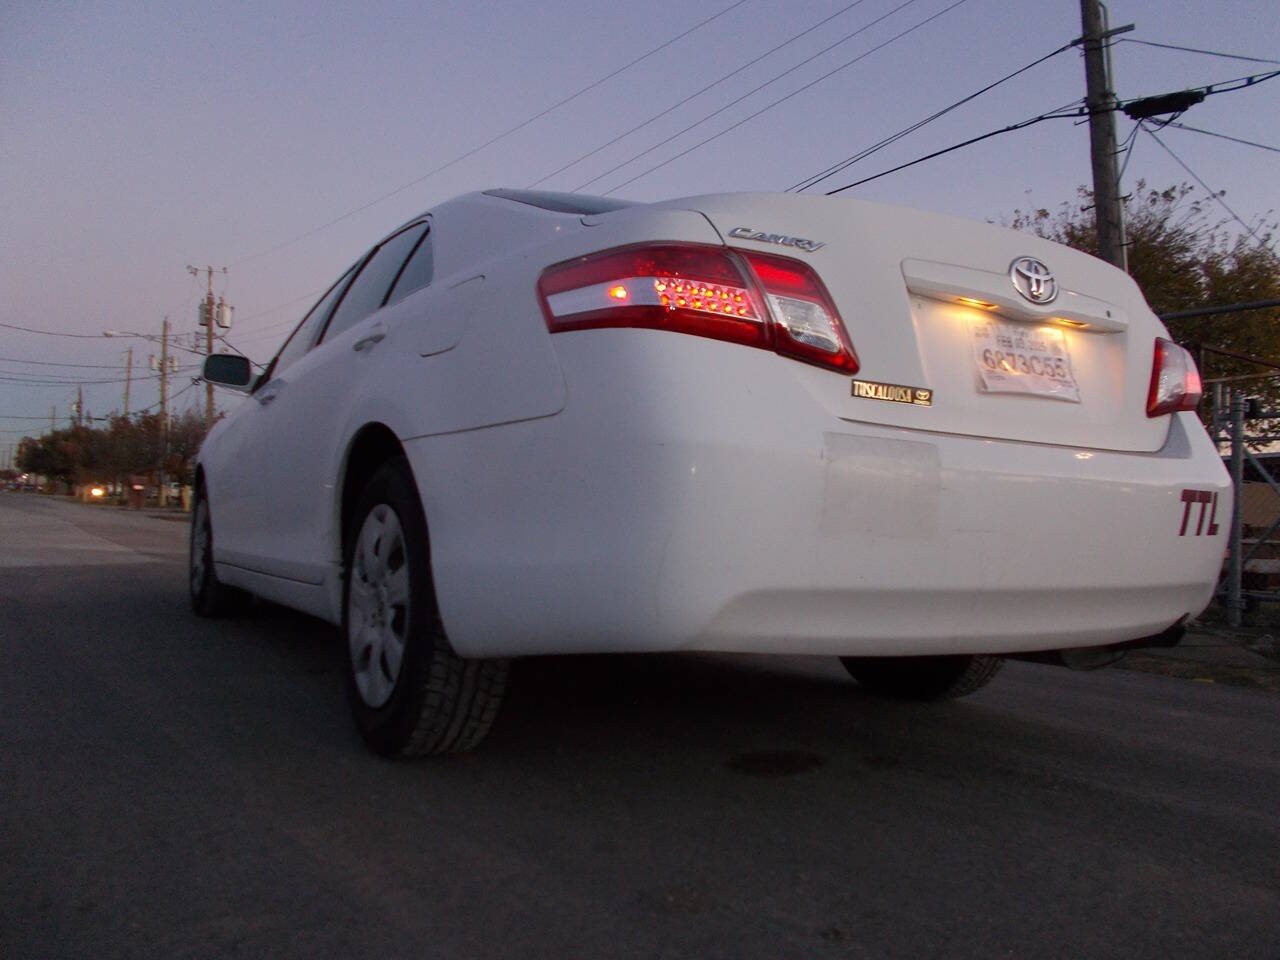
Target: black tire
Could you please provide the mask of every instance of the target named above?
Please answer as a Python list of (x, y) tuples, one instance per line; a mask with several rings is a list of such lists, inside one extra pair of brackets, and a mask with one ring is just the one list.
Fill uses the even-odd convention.
[(213, 563), (213, 527), (207, 496), (202, 484), (197, 487), (189, 534), (189, 589), (192, 608), (197, 615), (208, 618), (216, 618), (243, 613), (248, 607), (252, 597), (247, 592), (224, 584), (218, 580)]
[(954, 699), (968, 695), (983, 687), (996, 675), (1003, 663), (1003, 658), (987, 655), (956, 655), (948, 656), (894, 657), (873, 658), (843, 657), (840, 661), (859, 685), (876, 694), (896, 699), (920, 701), (934, 701)]
[(348, 697), (356, 726), (370, 749), (383, 756), (405, 757), (464, 752), (480, 745), (497, 717), (509, 671), (509, 661), (459, 658), (446, 638), (433, 591), (426, 521), (408, 463), (403, 457), (385, 463), (365, 485), (346, 530), (342, 634), (344, 642)]

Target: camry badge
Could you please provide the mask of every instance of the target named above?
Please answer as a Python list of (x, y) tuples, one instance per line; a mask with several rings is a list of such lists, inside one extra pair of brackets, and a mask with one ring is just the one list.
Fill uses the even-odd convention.
[(1053, 274), (1043, 262), (1031, 257), (1019, 257), (1012, 262), (1009, 269), (1009, 275), (1015, 289), (1027, 300), (1036, 304), (1048, 304), (1056, 298), (1058, 293), (1058, 284)]
[(729, 236), (736, 239), (744, 239), (795, 247), (808, 252), (814, 252), (823, 247), (826, 243), (796, 237), (760, 231), (747, 227), (736, 227), (729, 232)]

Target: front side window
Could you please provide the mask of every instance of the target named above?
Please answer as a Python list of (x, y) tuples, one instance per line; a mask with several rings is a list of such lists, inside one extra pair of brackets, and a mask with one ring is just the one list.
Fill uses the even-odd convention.
[(260, 383), (265, 383), (269, 376), (276, 376), (309, 350), (316, 340), (335, 303), (341, 296), (359, 264), (348, 270), (329, 290), (298, 325), (277, 354)]
[(404, 230), (383, 242), (376, 250), (352, 283), (336, 309), (323, 335), (325, 341), (331, 340), (381, 307), (392, 284), (408, 256), (426, 229), (426, 223), (419, 223)]

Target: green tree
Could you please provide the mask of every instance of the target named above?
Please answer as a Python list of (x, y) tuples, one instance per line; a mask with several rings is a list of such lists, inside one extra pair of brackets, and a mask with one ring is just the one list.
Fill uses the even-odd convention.
[[(1185, 184), (1156, 191), (1140, 180), (1124, 203), (1130, 273), (1155, 313), (1163, 314), (1199, 308), (1280, 298), (1280, 259), (1273, 247), (1275, 224), (1258, 223), (1252, 234), (1232, 233), (1223, 221), (1212, 221), (1213, 198)], [(1274, 308), (1168, 321), (1171, 335), (1198, 356), (1205, 379), (1269, 373), (1266, 367), (1211, 352), (1208, 347), (1280, 363), (1280, 309)], [(1091, 191), (1081, 186), (1076, 202), (1064, 202), (1054, 211), (1044, 208), (1015, 211), (1009, 225), (1093, 254), (1096, 248), (1096, 230)], [(1280, 401), (1280, 380), (1259, 380), (1249, 391)]]
[(15, 461), (21, 470), (42, 475), (67, 485), (112, 479), (124, 483), (133, 475), (154, 475), (162, 466), (169, 479), (189, 483), (195, 456), (206, 434), (203, 417), (190, 413), (169, 420), (167, 435), (163, 418), (156, 412), (128, 417), (112, 417), (105, 427), (74, 426), (36, 438), (24, 437), (19, 443)]

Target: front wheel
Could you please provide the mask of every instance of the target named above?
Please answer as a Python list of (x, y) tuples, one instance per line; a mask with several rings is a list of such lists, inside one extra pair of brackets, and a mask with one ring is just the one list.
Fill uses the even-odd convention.
[(507, 660), (462, 659), (454, 652), (443, 630), (432, 585), (425, 518), (408, 463), (400, 457), (381, 467), (366, 485), (353, 512), (346, 536), (343, 632), (347, 642), (347, 688), (354, 719), (369, 748), (382, 755), (406, 757), (467, 751), (480, 744), (492, 726), (503, 696), (509, 668)]
[(248, 607), (250, 596), (242, 590), (225, 585), (218, 580), (213, 561), (213, 534), (212, 519), (207, 496), (202, 485), (197, 488), (190, 529), (189, 552), (189, 587), (192, 610), (202, 617), (213, 618), (241, 612)]
[(889, 657), (841, 657), (842, 664), (859, 685), (876, 694), (897, 699), (921, 701), (933, 701), (959, 698), (974, 692), (987, 684), (999, 670), (1003, 662), (1001, 657), (987, 655), (955, 655), (951, 656)]

